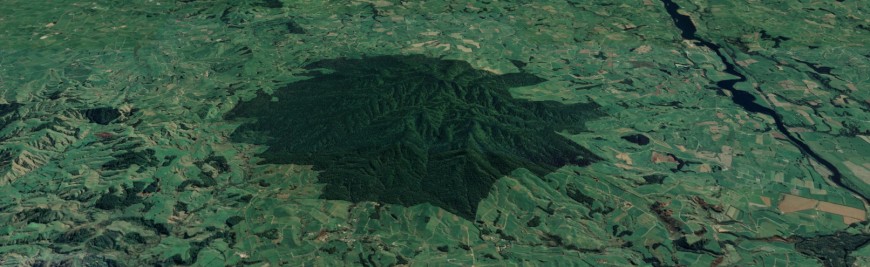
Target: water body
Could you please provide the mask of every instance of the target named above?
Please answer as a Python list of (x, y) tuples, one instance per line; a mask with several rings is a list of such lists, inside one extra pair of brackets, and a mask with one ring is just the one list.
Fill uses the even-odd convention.
[(747, 111), (753, 113), (760, 113), (770, 116), (774, 119), (777, 130), (785, 136), (805, 155), (812, 158), (817, 162), (827, 168), (833, 174), (828, 178), (835, 184), (850, 191), (855, 194), (868, 201), (867, 196), (855, 189), (850, 187), (842, 182), (842, 174), (834, 165), (820, 156), (815, 152), (806, 144), (794, 136), (783, 123), (781, 115), (772, 109), (755, 102), (755, 98), (751, 93), (734, 88), (734, 84), (747, 81), (746, 76), (736, 70), (736, 68), (727, 58), (719, 45), (703, 39), (696, 36), (697, 29), (689, 16), (680, 14), (676, 11), (681, 7), (671, 0), (662, 0), (667, 12), (672, 19), (676, 27), (680, 29), (682, 38), (688, 40), (692, 41), (697, 45), (706, 47), (715, 52), (725, 66), (725, 72), (738, 77), (737, 79), (724, 80), (716, 83), (717, 86), (731, 93), (733, 102)]
[(629, 142), (639, 145), (645, 145), (649, 144), (650, 139), (646, 136), (641, 134), (634, 134), (630, 135), (622, 136), (621, 138)]

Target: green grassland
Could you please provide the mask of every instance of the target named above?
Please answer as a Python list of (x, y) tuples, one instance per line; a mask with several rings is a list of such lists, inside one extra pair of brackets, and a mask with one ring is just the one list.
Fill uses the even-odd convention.
[[(830, 171), (808, 156), (778, 132), (771, 117), (742, 110), (715, 83), (733, 78), (714, 51), (684, 40), (660, 1), (310, 1), (304, 0), (180, 1), (8, 1), (0, 9), (0, 266), (342, 266), (831, 266), (866, 265), (870, 260), (867, 202), (829, 180)], [(779, 114), (790, 132), (842, 172), (844, 185), (870, 193), (869, 72), (870, 24), (866, 2), (677, 0), (705, 40), (718, 44), (748, 81), (734, 85)], [(451, 95), (463, 112), (476, 114), (504, 135), (494, 143), (477, 142), (479, 136), (451, 139), (448, 148), (469, 147), (469, 155), (455, 166), (473, 166), (447, 174), (415, 173), (397, 177), (451, 177), (474, 174), (486, 178), (451, 184), (450, 190), (408, 186), (338, 194), (336, 185), (369, 166), (341, 164), (355, 159), (304, 156), (295, 152), (315, 148), (358, 148), (352, 126), (326, 133), (339, 143), (300, 142), (277, 133), (241, 134), (269, 126), (292, 132), (318, 127), (317, 118), (300, 121), (299, 116), (316, 114), (325, 124), (345, 121), (376, 132), (434, 131), (414, 124), (406, 117), (380, 115), (384, 125), (347, 119), (372, 102), (389, 106), (377, 96), (367, 103), (345, 99), (336, 90), (345, 89), (367, 98), (365, 83), (379, 80), (416, 84), (416, 89), (475, 88), (486, 94), (483, 100), (508, 104), (502, 117), (473, 108), (502, 108)], [(385, 184), (385, 172), (408, 171), (391, 158), (367, 174), (370, 185)], [(381, 67), (367, 58), (410, 58), (423, 69)], [(540, 150), (563, 156), (558, 164), (541, 162)], [(452, 76), (450, 70), (425, 68), (443, 63), (474, 77)], [(818, 202), (799, 211), (792, 195)], [(426, 139), (407, 141), (430, 150), (440, 145)], [(322, 78), (351, 77), (333, 87)], [(493, 162), (505, 162), (496, 171), (480, 169)], [(334, 64), (312, 69), (333, 59), (357, 65)], [(846, 210), (850, 217), (831, 212), (823, 206)], [(504, 153), (496, 157), (475, 156), (482, 151)], [(394, 134), (372, 141), (387, 146)], [(472, 185), (475, 193), (462, 195), (462, 185)], [(443, 80), (448, 86), (427, 86), (431, 80)], [(349, 110), (333, 111), (329, 104), (340, 104)], [(641, 134), (648, 142), (624, 137)], [(461, 208), (449, 200), (464, 197)], [(546, 110), (543, 115), (521, 110)]]

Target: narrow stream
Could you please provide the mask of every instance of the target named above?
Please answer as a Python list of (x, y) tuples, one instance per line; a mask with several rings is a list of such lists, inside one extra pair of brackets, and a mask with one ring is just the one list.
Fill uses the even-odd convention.
[(737, 83), (747, 81), (746, 76), (737, 71), (734, 65), (729, 62), (719, 45), (700, 38), (696, 36), (697, 29), (689, 16), (679, 14), (677, 11), (680, 7), (671, 0), (662, 0), (667, 12), (673, 20), (676, 27), (680, 29), (682, 38), (688, 40), (694, 41), (696, 45), (704, 46), (715, 52), (725, 66), (725, 72), (740, 78), (736, 79), (724, 80), (716, 83), (717, 86), (730, 92), (732, 101), (749, 112), (754, 113), (759, 113), (771, 116), (775, 122), (776, 128), (794, 144), (803, 154), (812, 158), (817, 162), (827, 168), (833, 174), (828, 178), (835, 184), (852, 192), (867, 201), (869, 200), (864, 194), (846, 185), (842, 181), (842, 175), (836, 167), (813, 151), (809, 146), (790, 133), (784, 124), (781, 116), (776, 111), (755, 102), (755, 98), (751, 93), (737, 89), (733, 86)]

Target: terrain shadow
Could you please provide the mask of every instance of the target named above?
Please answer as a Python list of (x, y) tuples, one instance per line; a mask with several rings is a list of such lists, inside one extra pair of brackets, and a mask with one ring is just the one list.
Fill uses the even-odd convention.
[(423, 203), (430, 203), (468, 219), (473, 219), (479, 202), (488, 195), (490, 188), (497, 179), (518, 168), (525, 168), (541, 176), (565, 165), (585, 165), (600, 159), (583, 147), (563, 136), (559, 133), (583, 131), (585, 121), (601, 115), (596, 104), (565, 104), (553, 101), (532, 101), (513, 98), (508, 88), (538, 84), (544, 79), (525, 73), (499, 75), (472, 68), (467, 62), (416, 56), (379, 56), (359, 59), (333, 59), (320, 61), (306, 66), (312, 78), (279, 88), (271, 95), (262, 94), (249, 101), (240, 103), (227, 115), (227, 119), (254, 118), (253, 122), (243, 124), (232, 135), (232, 141), (267, 145), (268, 149), (261, 155), (267, 163), (287, 163), (311, 165), (320, 172), (319, 181), (326, 184), (322, 197), (328, 199), (383, 202), (408, 206)]

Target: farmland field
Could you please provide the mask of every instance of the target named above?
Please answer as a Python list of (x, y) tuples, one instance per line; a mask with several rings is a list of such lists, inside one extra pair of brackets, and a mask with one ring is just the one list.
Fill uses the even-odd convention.
[(820, 266), (870, 266), (870, 225), (867, 214), (870, 180), (870, 8), (867, 1), (712, 1), (704, 0), (558, 1), (238, 0), (34, 1), (4, 0), (0, 8), (0, 266)]

